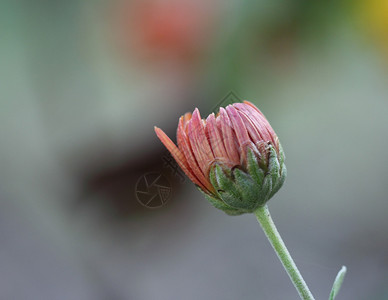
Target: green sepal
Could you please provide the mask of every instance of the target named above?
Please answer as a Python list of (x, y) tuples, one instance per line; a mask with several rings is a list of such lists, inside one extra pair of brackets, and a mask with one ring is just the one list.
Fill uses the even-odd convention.
[(263, 182), (264, 178), (264, 172), (260, 167), (256, 157), (253, 151), (254, 150), (248, 149), (247, 162), (247, 168), (249, 173), (258, 185), (261, 186)]
[(286, 167), (284, 163), (284, 155), (283, 150), (280, 144), (279, 145), (279, 153), (278, 155), (274, 147), (270, 146), (269, 165), (269, 166), (268, 170), (272, 179), (272, 190), (268, 198), (268, 199), (272, 198), (275, 193), (280, 189), (284, 182), (286, 177), (287, 173)]
[(233, 172), (235, 185), (241, 196), (240, 204), (232, 205), (240, 209), (253, 210), (257, 207), (258, 194), (260, 194), (261, 188), (252, 178), (249, 174), (241, 170), (236, 168)]
[(256, 143), (256, 145), (255, 145), (258, 150), (259, 156), (257, 160), (258, 163), (260, 167), (261, 168), (266, 170), (267, 168), (267, 162), (268, 164), (267, 157), (267, 152), (265, 149), (267, 148), (267, 144), (263, 141), (259, 141), (261, 142)]
[(209, 176), (212, 184), (216, 190), (217, 196), (222, 200), (224, 204), (231, 208), (237, 209), (244, 208), (242, 204), (243, 201), (240, 192), (236, 187), (231, 177), (229, 169), (223, 169), (219, 164), (215, 164), (211, 170)]
[[(216, 181), (216, 185), (214, 185), (218, 193), (221, 197), (222, 199), (225, 194), (225, 193), (229, 196), (234, 198), (237, 202), (241, 200), (241, 196), (232, 179), (227, 173), (225, 169), (225, 172), (222, 167), (220, 165), (216, 164), (214, 168), (215, 177)], [(230, 205), (229, 203), (226, 204)]]
[(287, 170), (285, 165), (284, 162), (281, 166), (280, 174), (280, 178), (277, 180), (276, 185), (272, 188), (272, 192), (271, 193), (270, 198), (273, 197), (273, 196), (282, 186), (283, 185), (287, 175)]
[(283, 165), (285, 161), (285, 154), (283, 150), (282, 146), (279, 141), (279, 159), (280, 165)]
[(240, 210), (244, 212), (248, 212), (246, 208), (245, 209), (243, 200), (237, 198), (231, 195), (230, 193), (226, 192), (222, 192), (220, 193), (223, 201), (225, 203), (229, 206), (240, 211)]
[(272, 190), (272, 178), (269, 174), (265, 176), (262, 187), (261, 188), (260, 196), (258, 198), (258, 206), (262, 206), (263, 205), (270, 199), (270, 195)]
[(240, 215), (245, 213), (237, 209), (231, 207), (224, 203), (220, 200), (206, 193), (200, 188), (198, 186), (198, 189), (202, 192), (205, 197), (214, 207), (223, 211), (227, 214), (230, 215), (234, 216), (235, 215)]
[(268, 171), (272, 179), (272, 182), (273, 186), (276, 186), (276, 184), (280, 176), (280, 166), (277, 153), (275, 149), (271, 144), (269, 147), (269, 158)]
[(215, 189), (216, 191), (217, 196), (216, 194), (216, 196), (220, 197), (219, 193), (218, 192), (219, 188), (217, 180), (215, 171), (215, 167), (213, 167), (215, 166), (211, 167), (209, 174), (209, 178), (212, 185)]
[[(265, 204), (272, 196), (273, 181), (273, 174), (265, 174), (264, 170), (260, 166), (254, 153), (250, 150), (248, 150), (248, 171), (259, 187), (259, 191), (256, 197), (257, 206), (261, 206)], [(274, 160), (276, 156), (276, 152), (271, 145), (271, 147), (273, 150), (270, 159)], [(276, 163), (274, 168), (273, 166), (271, 170), (275, 169), (276, 173)], [(271, 163), (274, 164), (274, 162)], [(270, 170), (270, 168), (267, 169)]]

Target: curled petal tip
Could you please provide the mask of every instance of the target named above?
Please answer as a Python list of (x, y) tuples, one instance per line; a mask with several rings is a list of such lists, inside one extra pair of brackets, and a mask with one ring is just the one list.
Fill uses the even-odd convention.
[(245, 100), (244, 100), (243, 103), (244, 104), (248, 105), (255, 108), (256, 110), (257, 108), (252, 102)]

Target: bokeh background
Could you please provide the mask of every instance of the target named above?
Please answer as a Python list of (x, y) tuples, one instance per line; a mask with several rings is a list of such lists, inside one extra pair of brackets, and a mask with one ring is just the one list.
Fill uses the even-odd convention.
[[(276, 223), (297, 264), (317, 299), (327, 299), (336, 273), (344, 263), (349, 271), (337, 299), (388, 299), (388, 172), (388, 2), (384, 0), (334, 1), (191, 0), (27, 1), (2, 0), (0, 7), (0, 299), (117, 299), (144, 300), (245, 299), (292, 300), (298, 296), (253, 215), (230, 217), (212, 207), (187, 179), (183, 183), (163, 161), (165, 150), (154, 134), (153, 126), (158, 125), (174, 138), (179, 115), (198, 107), (205, 116), (232, 92), (237, 97), (252, 101), (264, 112), (279, 136), (287, 157), (288, 177), (284, 186), (269, 204)], [(165, 207), (151, 210), (140, 205), (135, 196), (136, 183), (145, 173), (161, 172), (171, 182), (172, 194)]]

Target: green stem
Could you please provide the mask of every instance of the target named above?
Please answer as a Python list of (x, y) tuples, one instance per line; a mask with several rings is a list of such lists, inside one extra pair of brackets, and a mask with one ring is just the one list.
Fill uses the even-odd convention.
[(259, 222), (267, 237), (278, 256), (289, 276), (300, 296), (304, 300), (314, 300), (314, 298), (298, 269), (285, 245), (272, 219), (268, 209), (267, 205), (260, 207), (254, 212)]

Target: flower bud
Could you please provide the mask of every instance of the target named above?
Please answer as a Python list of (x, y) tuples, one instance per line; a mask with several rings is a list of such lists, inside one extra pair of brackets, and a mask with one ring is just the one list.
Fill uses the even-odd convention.
[(184, 172), (190, 179), (205, 195), (208, 200), (216, 207), (231, 215), (253, 212), (259, 207), (264, 205), (280, 188), (283, 184), (286, 176), (286, 168), (284, 162), (285, 157), (277, 136), (267, 120), (260, 110), (247, 100), (242, 103), (235, 103), (224, 108), (221, 107), (218, 115), (210, 114), (206, 120), (202, 119), (198, 109), (194, 110), (193, 114), (187, 113), (180, 118), (177, 131), (177, 147), (161, 129), (155, 127), (156, 134), (170, 152)]

